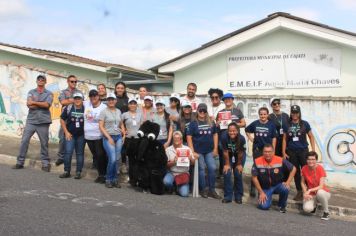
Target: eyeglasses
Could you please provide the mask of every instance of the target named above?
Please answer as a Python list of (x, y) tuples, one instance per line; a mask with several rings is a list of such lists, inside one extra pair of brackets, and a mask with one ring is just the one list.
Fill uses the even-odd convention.
[(75, 83), (76, 85), (77, 81), (71, 80), (70, 83)]
[(217, 96), (212, 96), (209, 98), (214, 99), (219, 99), (219, 97)]
[(199, 109), (198, 112), (201, 113), (207, 113), (207, 110), (205, 109)]
[(273, 102), (272, 104), (273, 106), (280, 105), (280, 102)]

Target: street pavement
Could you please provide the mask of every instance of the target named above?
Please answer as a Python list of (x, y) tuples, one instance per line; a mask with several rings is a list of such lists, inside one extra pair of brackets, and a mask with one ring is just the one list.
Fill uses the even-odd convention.
[(323, 221), (317, 216), (306, 216), (296, 212), (290, 211), (285, 214), (281, 213), (274, 209), (267, 211), (258, 210), (254, 205), (248, 204), (238, 205), (234, 203), (224, 204), (214, 199), (190, 198), (184, 198), (174, 195), (168, 195), (158, 196), (139, 192), (125, 186), (120, 189), (109, 189), (88, 179), (76, 180), (72, 178), (68, 179), (59, 179), (57, 175), (28, 168), (20, 170), (13, 170), (7, 165), (0, 165), (0, 236), (13, 235), (222, 235), (355, 235), (356, 229), (355, 222), (347, 221), (343, 218), (333, 218), (328, 221)]

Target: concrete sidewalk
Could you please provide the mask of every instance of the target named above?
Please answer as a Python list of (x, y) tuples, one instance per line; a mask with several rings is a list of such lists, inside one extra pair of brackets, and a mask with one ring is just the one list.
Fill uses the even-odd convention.
[[(335, 187), (331, 187), (331, 193), (332, 195), (329, 204), (330, 215), (347, 216), (356, 216), (356, 189), (346, 189)], [(18, 153), (19, 146), (21, 141), (19, 137), (14, 137), (0, 136), (0, 164), (5, 164), (10, 166), (16, 164), (16, 156)], [(32, 140), (30, 144), (26, 160), (25, 167), (29, 168), (41, 169), (40, 152), (40, 146), (38, 141)], [(85, 155), (85, 161), (84, 168), (82, 173), (84, 178), (90, 179), (94, 180), (97, 176), (97, 171), (90, 168), (92, 163), (92, 157), (87, 147), (86, 146)], [(49, 149), (49, 153), (52, 164), (52, 168), (51, 172), (58, 174), (63, 172), (63, 165), (57, 167), (53, 164), (57, 158), (58, 145), (54, 144), (50, 144)], [(249, 191), (250, 176), (247, 172), (244, 177), (244, 194), (245, 192), (244, 202), (254, 204), (257, 199), (250, 199), (248, 195)], [(288, 208), (301, 210), (302, 205), (301, 202), (296, 202), (292, 199), (295, 194), (294, 184), (293, 182), (290, 195), (290, 199), (288, 201)], [(216, 187), (219, 194), (223, 195), (223, 179), (217, 179)], [(125, 183), (127, 176), (123, 175), (121, 177), (121, 181)], [(73, 158), (73, 165), (75, 162), (75, 158)], [(76, 170), (74, 166), (72, 170)]]

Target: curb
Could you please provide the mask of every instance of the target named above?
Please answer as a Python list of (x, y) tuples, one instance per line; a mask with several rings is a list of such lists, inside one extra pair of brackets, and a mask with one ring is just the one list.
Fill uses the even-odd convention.
[[(343, 217), (344, 216), (356, 216), (356, 209), (352, 208), (347, 208), (336, 206), (329, 205), (329, 211), (330, 215), (339, 216)], [(0, 164), (11, 166), (16, 164), (17, 157), (3, 154), (0, 154)], [(97, 171), (84, 166), (82, 173), (82, 179), (94, 180), (97, 176)], [(24, 166), (28, 168), (36, 169), (37, 170), (41, 170), (42, 164), (40, 160), (26, 159)], [(302, 203), (294, 201), (295, 200), (288, 199), (287, 208), (295, 210), (302, 212)], [(63, 165), (57, 166), (53, 164), (51, 166), (51, 173), (58, 174), (63, 173)], [(244, 194), (243, 203), (246, 204), (250, 204), (255, 205), (256, 199), (251, 199), (248, 194)], [(216, 190), (220, 196), (223, 196), (223, 188), (216, 188)], [(278, 199), (273, 199), (272, 205), (278, 206)], [(321, 211), (321, 206), (322, 205), (318, 204), (317, 211)], [(122, 184), (127, 182), (121, 177)], [(74, 166), (72, 162), (73, 168)]]

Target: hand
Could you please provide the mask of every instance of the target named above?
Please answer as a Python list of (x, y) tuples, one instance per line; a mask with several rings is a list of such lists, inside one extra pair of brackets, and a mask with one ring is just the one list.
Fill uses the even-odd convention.
[(66, 140), (69, 141), (72, 139), (72, 134), (70, 132), (66, 132), (65, 135)]
[(237, 168), (237, 170), (240, 175), (243, 171), (243, 166), (241, 165), (237, 165), (236, 170)]
[(74, 103), (74, 98), (70, 98), (68, 99), (70, 103)]
[(195, 152), (193, 153), (194, 159), (199, 159), (199, 154)]
[(213, 150), (213, 155), (214, 157), (218, 156), (218, 150), (216, 149)]
[(267, 197), (265, 193), (262, 191), (259, 195), (258, 203), (259, 202), (261, 204), (265, 204), (266, 200), (267, 202)]
[(228, 165), (224, 165), (223, 169), (223, 173), (226, 174), (230, 171), (230, 166)]
[(288, 160), (289, 158), (289, 156), (285, 153), (283, 153), (283, 158)]
[(290, 183), (288, 182), (283, 182), (282, 184), (289, 190), (290, 190)]
[(114, 140), (110, 137), (108, 140), (110, 145), (115, 146), (115, 144)]
[(309, 192), (310, 191), (308, 191), (303, 194), (303, 198), (306, 202), (307, 201), (312, 199), (312, 197)]
[(33, 101), (32, 100), (28, 100), (27, 102), (27, 106), (32, 106), (33, 105)]

